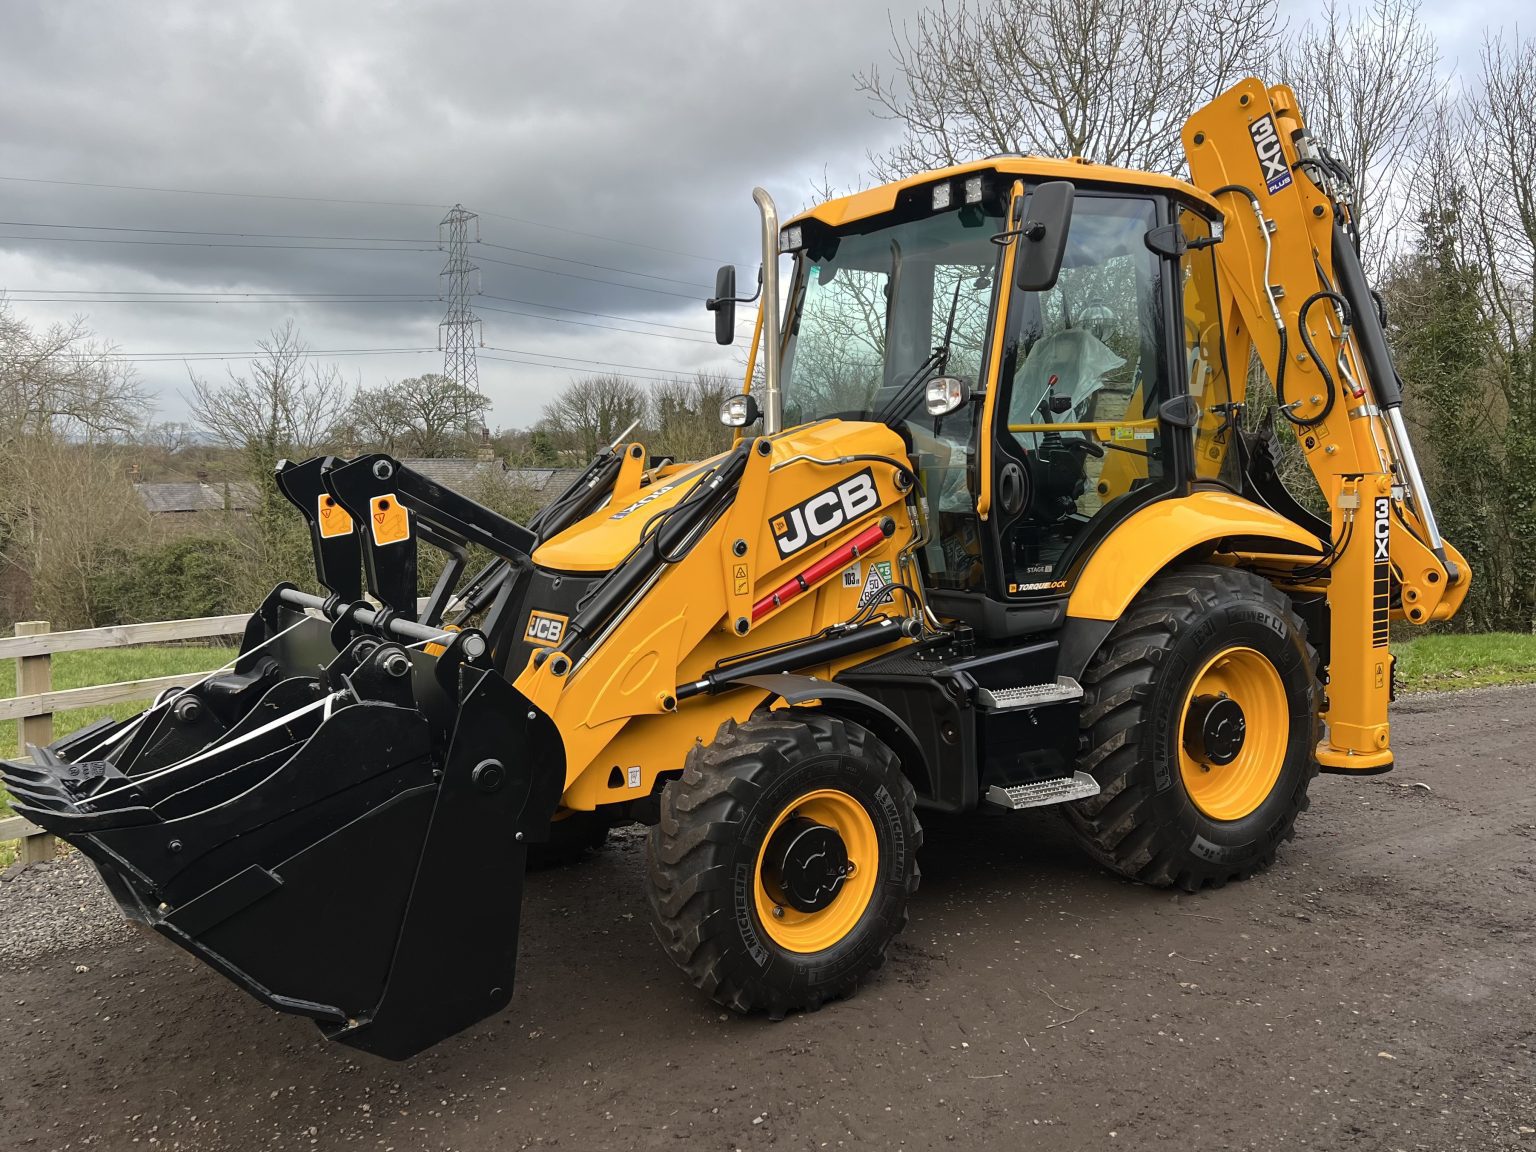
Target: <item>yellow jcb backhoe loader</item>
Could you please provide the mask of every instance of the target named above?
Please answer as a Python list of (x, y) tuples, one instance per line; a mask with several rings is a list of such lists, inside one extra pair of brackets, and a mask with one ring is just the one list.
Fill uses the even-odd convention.
[[(1347, 176), (1307, 132), (1290, 90), (1246, 80), (1198, 112), (1183, 129), (1190, 181), (1071, 161), (1000, 155), (826, 202), (781, 226), (768, 195), (758, 190), (764, 253), (748, 390), (722, 406), (736, 443), (723, 455), (686, 464), (619, 442), (525, 527), (380, 455), (282, 465), (276, 482), (311, 526), (320, 596), (280, 584), (254, 614), (235, 665), (123, 722), (98, 723), (3, 769), (18, 810), (87, 853), (122, 907), (275, 1008), (311, 1017), (331, 1039), (402, 1059), (502, 1008), (510, 1000), (526, 857), (630, 821), (650, 825), (647, 885), (658, 938), (687, 977), (721, 1005), (779, 1015), (844, 995), (883, 958), (918, 883), (919, 812), (1057, 806), (1091, 856), (1127, 878), (1196, 890), (1263, 869), (1291, 835), (1314, 774), (1389, 771), (1390, 622), (1447, 620), (1468, 593), (1468, 566), (1438, 532), (1404, 421), (1381, 312), (1358, 260)], [(1314, 512), (1287, 493), (1278, 474), (1276, 420), (1286, 421), (1322, 491)], [(1272, 382), (1273, 406), (1244, 422), (1252, 353)], [(444, 575), (418, 610), (419, 545), (447, 553)], [(738, 301), (729, 267), (709, 304), (728, 343)], [(471, 546), (493, 559), (465, 579)]]

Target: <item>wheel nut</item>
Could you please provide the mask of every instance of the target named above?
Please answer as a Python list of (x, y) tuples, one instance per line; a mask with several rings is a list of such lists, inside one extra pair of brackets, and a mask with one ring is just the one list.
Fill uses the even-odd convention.
[(775, 905), (772, 910), (772, 915), (777, 919), (782, 919), (784, 915), (784, 911), (783, 906)]

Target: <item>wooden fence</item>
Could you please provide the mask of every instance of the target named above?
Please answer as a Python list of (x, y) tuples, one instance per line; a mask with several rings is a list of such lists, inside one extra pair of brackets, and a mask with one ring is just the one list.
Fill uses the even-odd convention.
[[(17, 622), (14, 637), (0, 639), (0, 658), (16, 659), (16, 696), (0, 701), (0, 721), (17, 719), (19, 751), (24, 757), (28, 745), (44, 746), (53, 740), (53, 713), (70, 709), (149, 699), (168, 687), (185, 687), (202, 679), (206, 672), (186, 673), (55, 691), (52, 686), (52, 655), (60, 652), (102, 649), (225, 636), (244, 632), (249, 614), (231, 615), (51, 633), (47, 621)], [(0, 843), (21, 840), (20, 861), (26, 864), (51, 859), (55, 852), (54, 838), (21, 817), (0, 818)]]

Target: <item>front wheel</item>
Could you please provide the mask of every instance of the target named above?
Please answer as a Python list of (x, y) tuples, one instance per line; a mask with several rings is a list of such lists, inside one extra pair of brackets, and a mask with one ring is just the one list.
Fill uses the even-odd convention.
[(1083, 720), (1089, 747), (1081, 766), (1098, 780), (1100, 793), (1065, 810), (1080, 843), (1100, 862), (1130, 879), (1194, 890), (1250, 875), (1268, 865), (1306, 807), (1319, 735), (1319, 691), (1315, 654), (1288, 600), (1271, 583), (1243, 570), (1193, 565), (1152, 581), (1133, 604), (1084, 673)]
[(906, 922), (908, 898), (919, 882), (915, 855), (921, 843), (912, 789), (891, 749), (861, 725), (823, 714), (788, 710), (758, 714), (740, 725), (728, 720), (710, 745), (693, 748), (681, 778), (668, 784), (661, 799), (661, 819), (648, 838), (648, 893), (658, 937), (677, 965), (717, 1003), (740, 1012), (763, 1008), (776, 1017), (851, 993), (861, 976), (881, 964), (890, 941)]

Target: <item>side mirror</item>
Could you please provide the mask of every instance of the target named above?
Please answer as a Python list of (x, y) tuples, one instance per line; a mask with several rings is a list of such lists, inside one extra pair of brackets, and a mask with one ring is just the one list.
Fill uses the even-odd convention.
[(725, 346), (733, 343), (735, 330), (736, 278), (734, 265), (723, 265), (717, 271), (715, 296), (705, 302), (706, 309), (715, 313), (715, 337), (717, 344)]
[(1062, 263), (1071, 221), (1075, 188), (1070, 181), (1045, 182), (1034, 189), (1030, 198), (1027, 219), (1017, 233), (1019, 248), (1015, 258), (1016, 285), (1020, 290), (1041, 291), (1052, 288), (1056, 283)]

